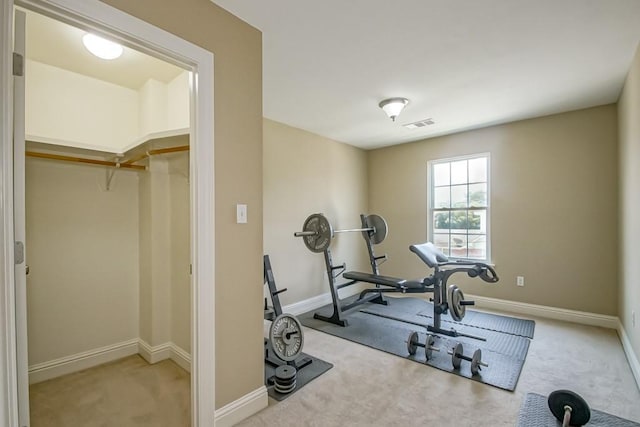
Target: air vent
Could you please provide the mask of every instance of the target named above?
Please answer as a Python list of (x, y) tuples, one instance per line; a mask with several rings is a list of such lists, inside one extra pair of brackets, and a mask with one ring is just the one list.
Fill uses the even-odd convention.
[(425, 127), (431, 125), (435, 124), (434, 120), (431, 118), (427, 118), (429, 119), (426, 119), (411, 123), (402, 125), (408, 129), (416, 129)]

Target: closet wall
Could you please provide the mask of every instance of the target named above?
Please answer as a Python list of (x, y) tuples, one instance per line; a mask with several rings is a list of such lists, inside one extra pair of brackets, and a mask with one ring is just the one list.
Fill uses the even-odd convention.
[[(30, 381), (35, 382), (138, 352), (149, 361), (154, 362), (171, 357), (188, 370), (190, 357), (190, 254), (188, 152), (149, 157), (146, 171), (117, 169), (107, 190), (107, 174), (114, 171), (105, 167), (27, 158), (26, 167), (27, 258), (30, 271), (28, 278), (28, 326)], [(69, 147), (100, 147), (104, 158), (121, 151), (120, 147), (133, 147), (158, 132), (182, 132), (189, 124), (188, 72), (184, 72), (167, 84), (150, 80), (137, 91), (29, 60), (27, 74), (26, 123), (28, 139), (50, 144), (28, 143), (27, 150), (37, 149), (75, 156), (94, 156), (101, 153)], [(145, 149), (189, 144), (188, 135), (146, 141)]]
[(151, 79), (136, 90), (114, 84), (39, 62), (27, 59), (26, 68), (25, 95), (27, 108), (25, 123), (25, 131), (28, 139), (58, 145), (85, 148), (114, 153), (123, 153), (143, 142), (155, 133), (178, 130), (184, 133), (189, 126), (189, 73), (185, 70), (167, 84)]
[(26, 198), (27, 262), (30, 268), (27, 282), (29, 366), (33, 368), (66, 357), (126, 342), (138, 337), (138, 281), (139, 271), (138, 218), (138, 177), (136, 172), (121, 171), (112, 180), (112, 190), (104, 191), (105, 172), (104, 168), (37, 159), (26, 159)]

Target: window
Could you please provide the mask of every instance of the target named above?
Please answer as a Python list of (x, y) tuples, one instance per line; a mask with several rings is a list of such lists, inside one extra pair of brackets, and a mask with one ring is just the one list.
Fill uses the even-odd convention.
[(428, 162), (428, 223), (428, 234), (430, 239), (440, 250), (451, 258), (490, 261), (489, 218), (489, 153)]

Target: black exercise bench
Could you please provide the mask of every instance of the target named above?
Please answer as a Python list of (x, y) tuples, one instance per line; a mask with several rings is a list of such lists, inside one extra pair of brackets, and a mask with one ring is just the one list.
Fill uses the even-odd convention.
[[(413, 280), (409, 280), (393, 277), (354, 271), (349, 271), (342, 274), (343, 278), (359, 282), (371, 283), (380, 286), (386, 286), (391, 288), (387, 292), (416, 293), (432, 292), (433, 288), (431, 282), (427, 280), (419, 281)], [(361, 294), (361, 297), (367, 293), (374, 292), (384, 292), (386, 289), (376, 288), (364, 290)]]

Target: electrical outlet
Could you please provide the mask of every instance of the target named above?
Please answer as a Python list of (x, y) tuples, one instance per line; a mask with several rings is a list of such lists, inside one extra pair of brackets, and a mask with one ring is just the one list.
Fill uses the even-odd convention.
[(517, 276), (516, 285), (522, 287), (524, 286), (524, 276)]
[(636, 315), (635, 311), (632, 311), (632, 327), (635, 328), (636, 326)]

